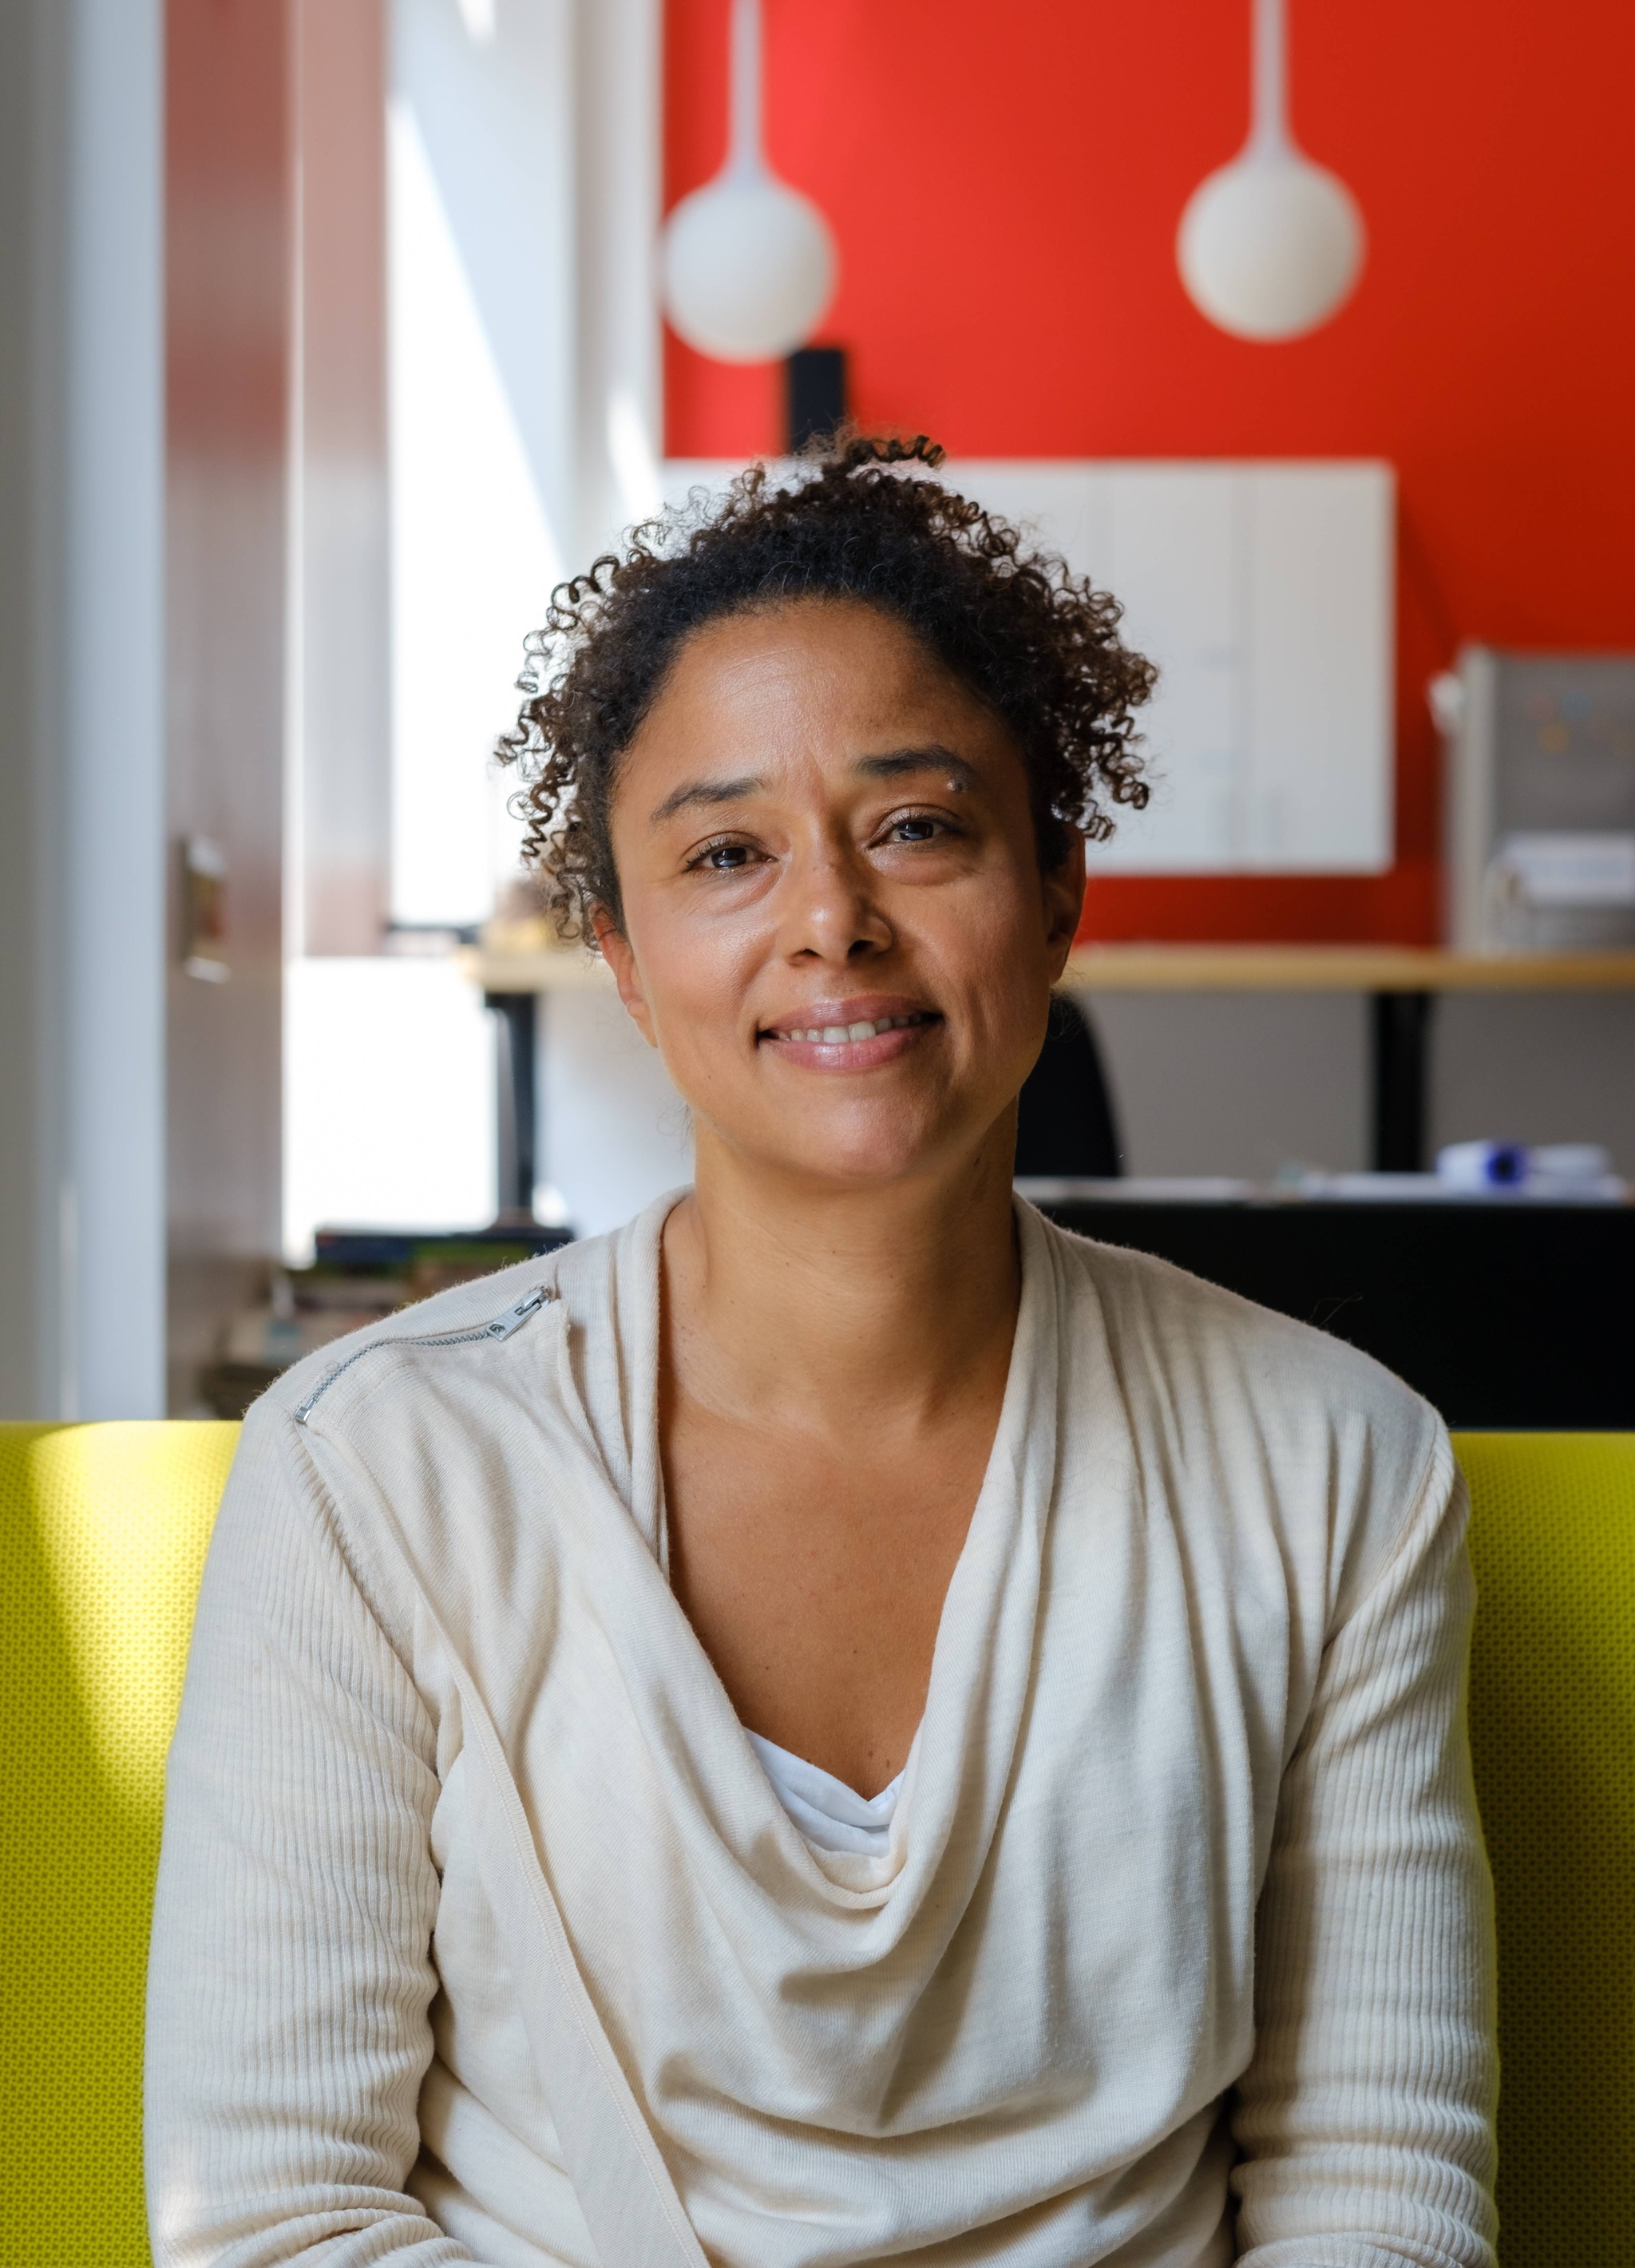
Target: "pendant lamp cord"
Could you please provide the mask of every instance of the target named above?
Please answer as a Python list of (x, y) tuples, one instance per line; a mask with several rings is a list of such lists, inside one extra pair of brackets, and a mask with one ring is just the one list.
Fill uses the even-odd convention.
[(1268, 155), (1281, 154), (1293, 148), (1288, 110), (1287, 33), (1286, 0), (1253, 0), (1252, 122), (1248, 146), (1256, 152)]
[(762, 142), (762, 22), (761, 0), (734, 0), (731, 30), (730, 142), (726, 175), (741, 180), (762, 176), (766, 171)]

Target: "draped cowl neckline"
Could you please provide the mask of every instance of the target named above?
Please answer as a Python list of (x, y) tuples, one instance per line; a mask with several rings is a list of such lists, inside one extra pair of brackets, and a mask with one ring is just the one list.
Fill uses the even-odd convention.
[[(585, 1462), (578, 1475), (589, 1543), (607, 1574), (593, 1594), (622, 1602), (603, 1626), (670, 1813), (699, 1869), (729, 1867), (752, 1884), (764, 1926), (776, 1934), (792, 1921), (805, 1962), (813, 1958), (812, 1918), (821, 1912), (845, 1921), (831, 1950), (843, 1977), (906, 1940), (929, 1897), (941, 1908), (962, 1909), (998, 1824), (1021, 1725), (1029, 1680), (1042, 1543), (1055, 1480), (1057, 1285), (1038, 1215), (1018, 1214), (1022, 1281), (1012, 1351), (993, 1445), (939, 1619), (924, 1714), (883, 1857), (814, 1849), (781, 1806), (705, 1653), (667, 1585), (659, 1417), (659, 1276), (663, 1225), (681, 1192), (672, 1192), (632, 1223), (623, 1294), (630, 1319), (629, 1498), (622, 1497), (593, 1421), (583, 1364), (574, 1363), (572, 1299), (565, 1300), (561, 1409), (571, 1415)], [(855, 1923), (868, 1914), (880, 1917), (860, 1946)], [(622, 1609), (634, 1597), (645, 1611), (634, 1619)]]

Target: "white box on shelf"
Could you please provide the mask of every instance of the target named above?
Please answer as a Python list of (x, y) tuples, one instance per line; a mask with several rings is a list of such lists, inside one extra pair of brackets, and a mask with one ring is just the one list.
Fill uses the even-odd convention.
[(1635, 945), (1635, 655), (1506, 652), (1473, 643), (1462, 649), (1455, 671), (1434, 682), (1432, 701), (1447, 740), (1449, 941), (1459, 950), (1483, 952), (1618, 949)]

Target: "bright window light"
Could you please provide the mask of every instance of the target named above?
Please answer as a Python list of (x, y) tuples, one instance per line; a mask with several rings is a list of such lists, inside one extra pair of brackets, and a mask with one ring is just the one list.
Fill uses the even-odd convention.
[(403, 923), (467, 924), (489, 917), (498, 885), (518, 869), (521, 828), (504, 806), (517, 783), (488, 762), (494, 740), (514, 716), (513, 688), (528, 630), (537, 625), (562, 563), (415, 114), (400, 96), (389, 108), (389, 358), (393, 576), (394, 917)]
[(442, 1230), (473, 1227), (492, 1220), (496, 1211), (496, 1044), (493, 1023), (478, 992), (450, 961), (436, 958), (318, 958), (292, 962), (286, 970), (284, 1244), (291, 1265), (310, 1262), (315, 1229), (328, 1226)]

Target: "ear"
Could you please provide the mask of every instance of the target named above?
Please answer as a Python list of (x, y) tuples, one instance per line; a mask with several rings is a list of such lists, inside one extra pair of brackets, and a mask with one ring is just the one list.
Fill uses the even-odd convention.
[(1077, 828), (1071, 830), (1067, 851), (1057, 868), (1044, 874), (1042, 893), (1050, 979), (1053, 985), (1061, 977), (1081, 918), (1086, 884), (1084, 837)]
[(607, 909), (598, 905), (592, 910), (591, 924), (597, 946), (613, 974), (623, 1006), (651, 1047), (658, 1044), (635, 957), (627, 939)]

